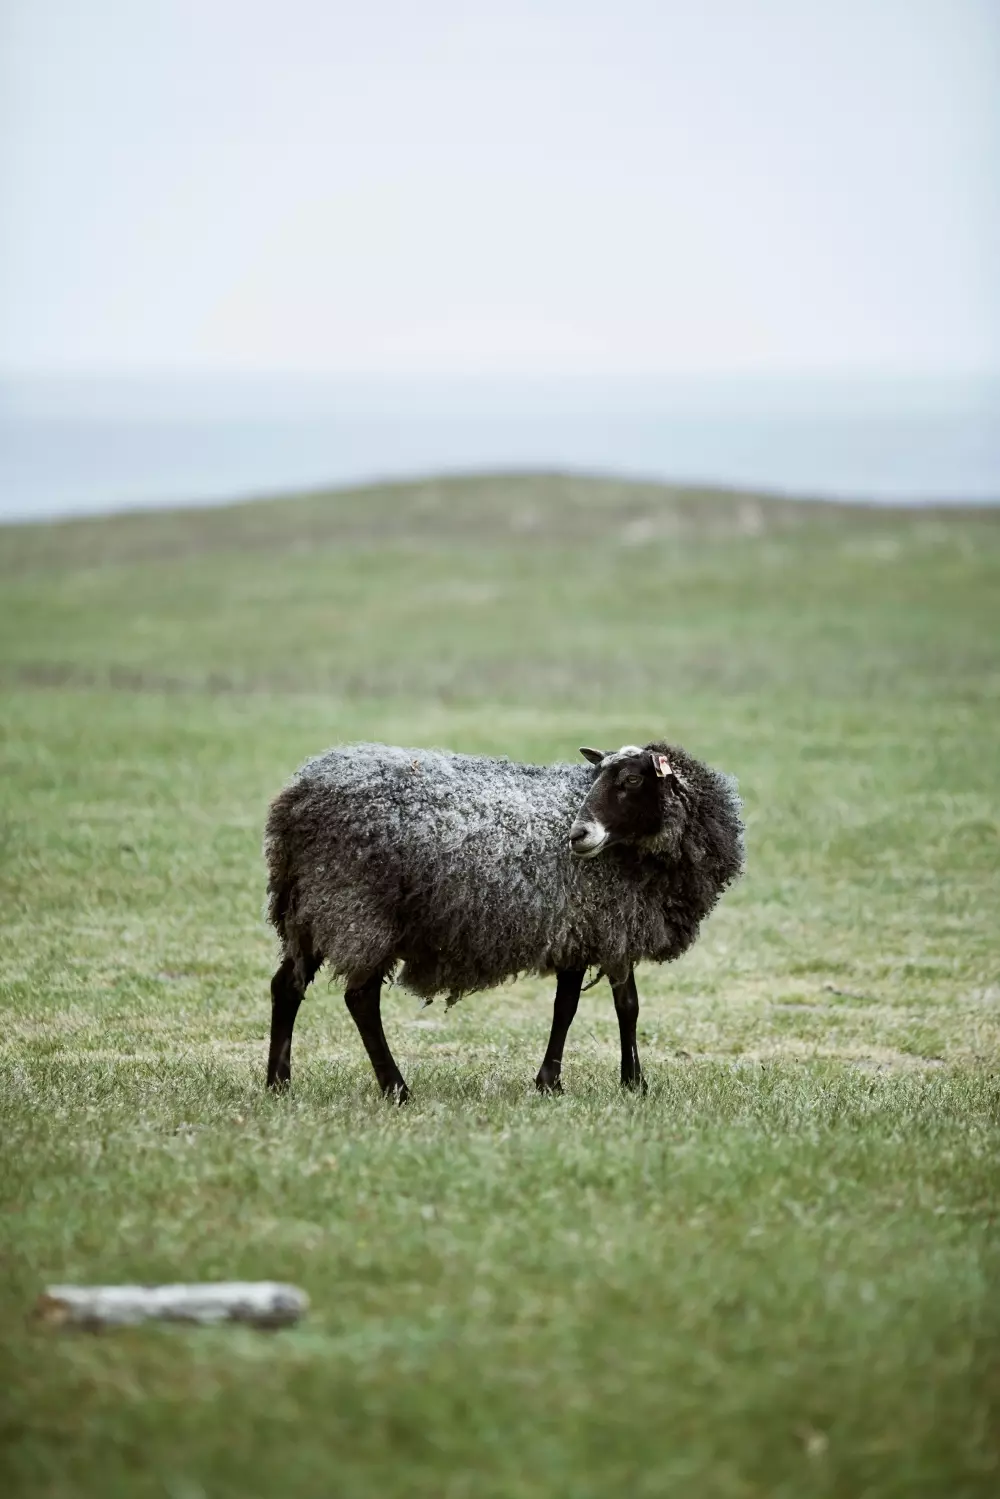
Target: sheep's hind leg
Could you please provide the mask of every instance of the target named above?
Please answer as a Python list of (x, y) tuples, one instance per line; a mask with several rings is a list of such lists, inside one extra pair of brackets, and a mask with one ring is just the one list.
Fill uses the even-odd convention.
[(401, 1104), (409, 1098), (409, 1090), (391, 1054), (382, 1025), (380, 1012), (381, 974), (376, 974), (360, 985), (347, 988), (344, 999), (357, 1027), (373, 1067), (383, 1096)]
[(639, 1000), (633, 971), (629, 970), (628, 978), (620, 984), (612, 984), (615, 1007), (619, 1025), (621, 1044), (621, 1086), (625, 1088), (647, 1093), (647, 1084), (642, 1075), (636, 1043), (636, 1027), (639, 1011)]
[[(271, 980), (272, 1011), (270, 1041), (267, 1069), (267, 1087), (273, 1091), (283, 1091), (290, 1084), (290, 1060), (293, 1029), (304, 991), (297, 983), (294, 959), (286, 957)], [(321, 959), (310, 959), (307, 965), (306, 987), (320, 965)]]
[(566, 1037), (576, 1013), (584, 976), (584, 970), (559, 970), (557, 974), (557, 989), (554, 1004), (552, 1027), (546, 1052), (536, 1079), (536, 1088), (542, 1093), (562, 1093), (561, 1068), (563, 1051)]

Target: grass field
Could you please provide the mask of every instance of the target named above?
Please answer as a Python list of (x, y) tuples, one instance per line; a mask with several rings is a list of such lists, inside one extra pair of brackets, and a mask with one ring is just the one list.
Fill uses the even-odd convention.
[[(203, 1499), (275, 1494), (472, 1499), (634, 1496), (987, 1496), (1000, 1483), (1000, 512), (879, 512), (543, 476), (421, 484), (215, 510), (0, 530), (0, 984), (0, 1492)], [(536, 1098), (532, 1084), (548, 1030), (552, 985), (532, 980), (427, 1013), (398, 988), (387, 995), (385, 1026), (414, 1098), (403, 1111), (382, 1103), (342, 999), (319, 978), (300, 1014), (291, 1097), (263, 1096), (272, 944), (262, 918), (261, 828), (268, 799), (304, 757), (340, 739), (375, 738), (546, 760), (663, 734), (739, 777), (747, 813), (749, 870), (680, 964), (638, 972), (646, 1100), (617, 1091), (617, 1025), (606, 984), (586, 994), (568, 1046), (562, 1099)], [(158, 1327), (99, 1336), (58, 1332), (30, 1316), (45, 1283), (282, 1278), (307, 1289), (313, 1309), (301, 1327), (276, 1334)]]

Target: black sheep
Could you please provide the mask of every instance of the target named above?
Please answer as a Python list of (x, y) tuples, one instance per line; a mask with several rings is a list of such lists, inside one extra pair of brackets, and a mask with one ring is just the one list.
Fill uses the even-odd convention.
[(384, 1094), (404, 1102), (409, 1092), (386, 1043), (380, 1015), (381, 984), (401, 963), (400, 983), (428, 1000), (443, 994), (449, 1002), (522, 973), (557, 974), (557, 991), (549, 1046), (536, 1080), (540, 1090), (559, 1091), (563, 1047), (588, 967), (597, 967), (611, 982), (621, 1033), (623, 1086), (644, 1088), (635, 1041), (638, 998), (632, 969), (638, 960), (672, 961), (693, 943), (701, 922), (743, 868), (743, 827), (735, 782), (670, 744), (655, 742), (607, 753), (584, 748), (587, 765), (537, 766), (484, 757), (367, 744), (339, 747), (308, 762), (272, 803), (266, 824), (269, 916), (282, 941), (282, 961), (272, 981), (272, 1024), (267, 1080), (272, 1089), (289, 1084), (292, 1027), (305, 990), (323, 961), (345, 980), (345, 996)]

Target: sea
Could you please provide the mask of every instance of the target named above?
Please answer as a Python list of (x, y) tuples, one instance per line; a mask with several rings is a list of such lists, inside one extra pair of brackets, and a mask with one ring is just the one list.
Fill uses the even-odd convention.
[(0, 378), (0, 521), (25, 521), (156, 507), (205, 505), (256, 497), (434, 475), (486, 472), (569, 471), (749, 490), (814, 500), (839, 499), (878, 505), (979, 505), (1000, 503), (1000, 377), (616, 378), (356, 378), (291, 375), (215, 376)]

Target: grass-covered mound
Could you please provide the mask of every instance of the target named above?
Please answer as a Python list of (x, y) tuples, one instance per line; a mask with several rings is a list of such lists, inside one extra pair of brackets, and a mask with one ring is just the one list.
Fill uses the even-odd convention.
[[(160, 1496), (478, 1496), (994, 1494), (1000, 1478), (1000, 513), (875, 511), (542, 476), (428, 483), (198, 512), (140, 515), (0, 531), (0, 1267), (0, 1477), (10, 1494)], [(267, 800), (303, 757), (337, 740), (377, 738), (546, 760), (663, 734), (739, 777), (747, 811), (749, 872), (676, 967), (640, 971), (640, 1051), (652, 1088), (643, 1102), (617, 1092), (617, 1024), (605, 984), (586, 994), (567, 1049), (562, 1100), (536, 1099), (532, 1083), (548, 1032), (552, 986), (532, 981), (423, 1013), (398, 989), (384, 1001), (387, 1031), (415, 1098), (402, 1112), (381, 1103), (352, 1021), (320, 976), (298, 1019), (293, 1097), (268, 1099), (262, 1089), (273, 944), (263, 924), (260, 834)], [(313, 1313), (290, 1333), (149, 1329), (97, 1338), (52, 1333), (26, 1316), (44, 1283), (233, 1277), (290, 1279), (310, 1291)]]

